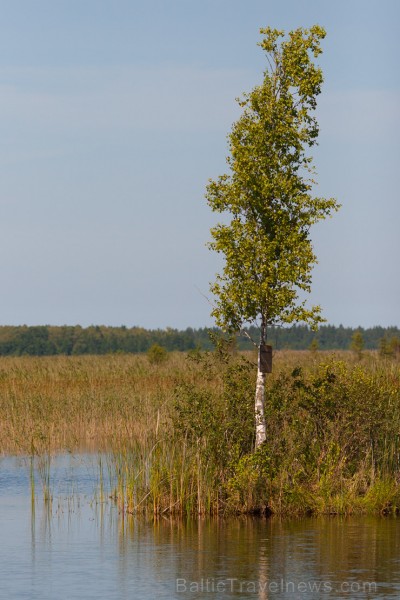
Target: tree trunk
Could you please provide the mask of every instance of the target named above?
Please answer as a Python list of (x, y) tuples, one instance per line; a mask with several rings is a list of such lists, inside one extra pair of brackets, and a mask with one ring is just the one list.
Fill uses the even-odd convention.
[(255, 417), (256, 431), (255, 448), (257, 449), (266, 439), (266, 429), (264, 409), (265, 397), (265, 380), (266, 374), (261, 371), (260, 366), (260, 349), (259, 352), (258, 369), (257, 378), (255, 400)]

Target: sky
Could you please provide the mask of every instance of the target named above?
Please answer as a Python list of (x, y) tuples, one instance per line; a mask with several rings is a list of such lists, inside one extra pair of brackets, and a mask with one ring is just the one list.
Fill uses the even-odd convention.
[(245, 0), (0, 0), (0, 282), (0, 324), (135, 325), (148, 328), (213, 326), (209, 286), (222, 266), (221, 259), (205, 247), (219, 215), (212, 213), (204, 198), (207, 180), (226, 172), (227, 134), (241, 111), (234, 99), (261, 82), (266, 60), (258, 45), (260, 28), (268, 26), (289, 30), (318, 23), (328, 30), (320, 62), (325, 80), (317, 111), (320, 128), (319, 146), (314, 152), (319, 196), (335, 197), (343, 205), (339, 213), (314, 227), (312, 237), (318, 263), (314, 270), (310, 304), (320, 304), (328, 324), (349, 326), (400, 325), (399, 303), (400, 207), (397, 178), (400, 168), (400, 3), (396, 0)]

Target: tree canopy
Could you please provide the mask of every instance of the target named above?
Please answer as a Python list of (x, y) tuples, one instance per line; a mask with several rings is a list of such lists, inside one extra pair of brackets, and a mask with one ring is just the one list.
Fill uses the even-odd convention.
[(300, 321), (313, 325), (322, 320), (319, 306), (307, 307), (300, 294), (310, 291), (312, 266), (317, 262), (310, 237), (310, 227), (338, 208), (337, 200), (313, 196), (314, 178), (313, 160), (308, 151), (316, 143), (319, 130), (314, 114), (323, 79), (322, 71), (313, 61), (321, 52), (320, 42), (325, 36), (325, 30), (316, 24), (308, 30), (301, 28), (291, 31), (286, 37), (283, 31), (269, 28), (259, 30), (264, 38), (259, 44), (266, 54), (267, 64), (262, 83), (238, 100), (243, 112), (229, 134), (228, 173), (208, 183), (206, 198), (213, 211), (229, 216), (230, 220), (217, 224), (212, 230), (211, 248), (225, 256), (223, 271), (210, 288), (217, 301), (212, 312), (218, 326), (228, 331), (239, 331), (247, 324), (258, 323), (263, 331), (270, 325)]

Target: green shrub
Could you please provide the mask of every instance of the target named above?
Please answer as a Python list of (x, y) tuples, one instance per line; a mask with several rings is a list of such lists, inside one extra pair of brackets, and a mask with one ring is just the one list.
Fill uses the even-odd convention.
[(162, 363), (166, 361), (168, 357), (168, 353), (165, 348), (157, 344), (153, 344), (147, 351), (147, 357), (151, 365), (157, 365)]

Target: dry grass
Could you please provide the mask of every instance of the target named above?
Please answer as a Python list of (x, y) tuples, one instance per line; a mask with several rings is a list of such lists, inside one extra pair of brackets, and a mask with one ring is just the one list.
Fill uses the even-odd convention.
[(69, 357), (24, 357), (0, 359), (0, 452), (5, 453), (28, 453), (44, 450), (57, 451), (83, 449), (103, 450), (116, 442), (121, 443), (142, 436), (147, 431), (155, 428), (173, 394), (178, 381), (193, 382), (195, 375), (185, 369), (185, 357), (177, 353), (170, 356), (164, 365), (151, 366), (144, 355), (124, 355)]

